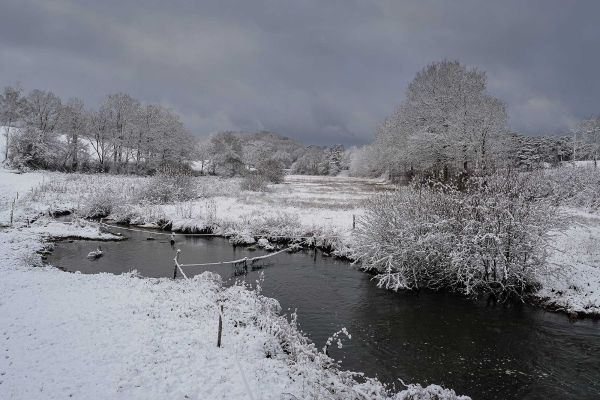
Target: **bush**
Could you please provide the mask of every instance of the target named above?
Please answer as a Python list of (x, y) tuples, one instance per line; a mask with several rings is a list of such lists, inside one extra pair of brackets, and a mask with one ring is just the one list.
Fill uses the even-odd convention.
[(520, 298), (537, 286), (538, 276), (550, 272), (545, 263), (547, 233), (556, 223), (555, 211), (547, 201), (532, 198), (528, 189), (532, 186), (529, 175), (504, 175), (471, 180), (463, 192), (454, 187), (440, 184), (408, 187), (391, 195), (381, 195), (368, 202), (366, 215), (360, 222), (357, 230), (358, 244), (356, 257), (360, 258), (364, 268), (378, 271), (379, 285), (390, 289), (447, 288), (474, 296), (486, 293), (503, 298), (514, 297)]
[(256, 173), (252, 173), (247, 175), (240, 183), (240, 188), (243, 190), (259, 192), (267, 191), (267, 186), (269, 181), (267, 177)]
[(82, 207), (83, 215), (86, 218), (91, 218), (95, 219), (100, 218), (105, 218), (111, 214), (119, 202), (116, 195), (112, 191), (108, 190), (109, 191), (101, 191), (87, 198)]
[(148, 182), (141, 192), (141, 200), (154, 204), (164, 204), (179, 201), (185, 201), (194, 199), (198, 197), (192, 174), (188, 170), (168, 167), (159, 170)]
[(26, 129), (12, 137), (9, 148), (9, 162), (12, 167), (22, 170), (37, 169), (60, 169), (64, 156), (62, 146), (54, 134), (44, 134), (34, 129)]
[(266, 178), (269, 182), (274, 183), (282, 183), (284, 180), (284, 171), (283, 164), (277, 160), (271, 159), (264, 159), (257, 163), (256, 168), (258, 174)]
[(589, 210), (596, 210), (600, 209), (600, 169), (592, 167), (573, 167), (568, 164), (561, 167), (536, 172), (535, 185), (532, 189), (532, 194), (538, 197), (547, 199), (556, 205), (560, 205), (585, 208)]

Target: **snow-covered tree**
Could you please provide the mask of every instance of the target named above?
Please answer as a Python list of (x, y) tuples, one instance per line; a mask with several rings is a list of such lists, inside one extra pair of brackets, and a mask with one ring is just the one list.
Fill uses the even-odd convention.
[(597, 168), (597, 163), (600, 156), (600, 114), (581, 121), (577, 126), (576, 130), (577, 140), (579, 140), (580, 151), (587, 158), (594, 160), (594, 164)]
[(79, 165), (80, 141), (80, 136), (86, 131), (88, 124), (87, 119), (88, 115), (84, 107), (84, 104), (82, 100), (77, 98), (72, 98), (61, 108), (59, 123), (59, 131), (66, 136), (65, 137), (68, 146), (67, 155), (68, 161), (66, 160), (67, 167), (71, 170), (77, 170)]
[(334, 176), (339, 174), (342, 169), (342, 164), (345, 150), (344, 145), (338, 144), (332, 146), (328, 148), (327, 152), (328, 168), (328, 174)]
[(62, 104), (60, 98), (51, 92), (34, 89), (26, 97), (23, 108), (24, 127), (19, 135), (11, 139), (9, 149), (9, 162), (15, 166), (25, 168), (43, 168), (58, 169), (64, 166), (65, 155), (67, 151), (66, 146), (58, 140), (55, 130), (60, 120), (60, 114), (62, 110)]
[(504, 134), (507, 116), (503, 102), (485, 93), (486, 85), (486, 74), (474, 68), (470, 69), (455, 61), (443, 61), (431, 64), (419, 72), (408, 87), (405, 100), (394, 113), (381, 124), (377, 131), (375, 146), (379, 147), (383, 162), (393, 176), (404, 174), (407, 170), (428, 171), (441, 174), (445, 177), (453, 170), (486, 170), (494, 160), (498, 135)]
[(283, 164), (279, 161), (271, 158), (265, 157), (259, 161), (256, 165), (256, 172), (260, 175), (266, 178), (269, 182), (274, 183), (279, 183), (283, 182), (285, 174), (284, 173)]
[(329, 160), (328, 156), (329, 154), (328, 149), (317, 146), (309, 146), (306, 150), (303, 155), (300, 156), (292, 166), (292, 171), (297, 174), (316, 175), (329, 175)]
[(62, 103), (59, 97), (49, 91), (45, 91), (34, 89), (28, 95), (26, 99), (25, 108), (26, 109), (25, 116), (27, 126), (38, 130), (42, 136), (54, 131), (59, 121), (60, 113), (62, 109)]
[(371, 177), (378, 177), (389, 171), (388, 165), (384, 162), (386, 158), (381, 155), (381, 153), (384, 149), (374, 144), (370, 144), (356, 149), (350, 154), (349, 171), (350, 176)]
[(5, 130), (4, 134), (5, 138), (5, 146), (4, 163), (8, 158), (8, 153), (10, 145), (11, 134), (12, 134), (16, 124), (21, 120), (24, 112), (25, 100), (22, 95), (23, 90), (18, 84), (13, 87), (9, 86), (5, 87), (3, 91), (0, 95), (0, 126), (4, 126)]
[(108, 172), (108, 160), (111, 143), (111, 138), (109, 130), (109, 114), (108, 110), (104, 105), (98, 110), (88, 111), (88, 115), (87, 119), (88, 125), (83, 135), (92, 148), (97, 159), (99, 170), (102, 172)]
[(127, 162), (129, 158), (130, 152), (133, 148), (133, 143), (131, 143), (138, 116), (140, 106), (139, 102), (126, 93), (116, 93), (108, 96), (103, 106), (106, 110), (108, 119), (108, 123), (107, 127), (111, 137), (112, 153), (112, 167), (117, 174)]
[(244, 169), (242, 144), (238, 136), (232, 132), (222, 132), (215, 135), (211, 138), (211, 143), (213, 154), (212, 165), (211, 163), (212, 173), (217, 173), (229, 176), (233, 176), (241, 173)]

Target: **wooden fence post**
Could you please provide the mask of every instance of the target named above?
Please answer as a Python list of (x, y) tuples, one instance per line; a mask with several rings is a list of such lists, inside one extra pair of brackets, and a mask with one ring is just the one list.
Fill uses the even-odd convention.
[(10, 224), (12, 227), (13, 222), (14, 212), (15, 204), (15, 200), (13, 200), (11, 208), (10, 220)]
[(176, 255), (174, 259), (174, 264), (173, 279), (176, 279), (177, 275), (177, 271), (179, 262), (180, 249), (179, 248), (176, 252)]
[(221, 303), (220, 308), (219, 318), (218, 327), (218, 334), (217, 347), (221, 348), (222, 332), (222, 322), (223, 306)]

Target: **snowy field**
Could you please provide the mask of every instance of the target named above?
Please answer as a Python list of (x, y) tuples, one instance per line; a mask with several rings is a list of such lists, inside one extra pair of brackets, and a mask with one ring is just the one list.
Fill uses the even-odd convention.
[[(250, 236), (264, 236), (275, 240), (282, 237), (291, 238), (306, 236), (316, 236), (320, 244), (333, 247), (337, 255), (350, 256), (353, 222), (363, 214), (362, 201), (377, 192), (394, 188), (377, 180), (341, 177), (287, 176), (283, 184), (271, 185), (268, 192), (256, 192), (240, 191), (239, 179), (225, 179), (214, 177), (194, 177), (191, 189), (196, 193), (193, 200), (166, 204), (152, 204), (140, 199), (150, 178), (121, 176), (47, 173), (20, 175), (9, 174), (7, 182), (15, 182), (14, 190), (4, 195), (6, 202), (14, 199), (18, 190), (21, 194), (14, 217), (24, 219), (26, 214), (73, 212), (81, 216), (93, 214), (99, 208), (110, 210), (108, 220), (152, 227), (162, 226), (167, 221), (171, 221), (173, 231), (199, 232), (208, 229), (214, 233), (229, 236), (240, 243), (246, 242)], [(0, 214), (0, 223), (6, 223), (11, 213), (6, 207)]]
[[(153, 227), (163, 226), (169, 220), (173, 230), (196, 232), (208, 229), (217, 234), (228, 236), (238, 243), (249, 243), (261, 236), (274, 240), (315, 235), (319, 244), (333, 249), (333, 254), (352, 257), (352, 233), (353, 217), (358, 219), (363, 213), (363, 201), (373, 194), (397, 189), (379, 180), (343, 177), (287, 176), (283, 184), (270, 186), (267, 192), (250, 192), (240, 190), (238, 179), (225, 179), (214, 177), (194, 177), (191, 189), (197, 194), (193, 200), (166, 204), (151, 204), (139, 199), (150, 178), (106, 175), (64, 174), (51, 172), (15, 174), (2, 170), (2, 183), (5, 188), (0, 195), (4, 206), (0, 211), (0, 224), (7, 224), (10, 217), (9, 203), (19, 194), (13, 218), (22, 222), (27, 216), (68, 211), (84, 216), (94, 207), (110, 207), (109, 220)], [(583, 201), (580, 206), (560, 209), (567, 215), (567, 225), (553, 233), (548, 262), (557, 268), (553, 277), (542, 277), (543, 287), (537, 295), (542, 304), (554, 309), (583, 315), (600, 314), (600, 216)]]
[[(365, 381), (331, 366), (331, 360), (313, 347), (279, 313), (278, 302), (242, 287), (222, 288), (216, 275), (204, 274), (191, 281), (141, 278), (129, 275), (87, 275), (66, 273), (41, 265), (39, 253), (52, 237), (112, 238), (100, 231), (96, 223), (77, 220), (72, 223), (57, 222), (47, 214), (68, 211), (83, 215), (108, 203), (112, 220), (153, 227), (171, 220), (173, 229), (197, 231), (208, 228), (239, 241), (261, 236), (275, 240), (279, 234), (290, 238), (313, 234), (341, 255), (352, 255), (352, 221), (363, 214), (362, 202), (371, 195), (395, 188), (377, 180), (347, 178), (288, 176), (284, 184), (272, 186), (267, 193), (240, 192), (238, 180), (201, 177), (193, 179), (199, 197), (189, 201), (157, 205), (140, 201), (140, 194), (150, 178), (36, 172), (20, 174), (0, 169), (0, 246), (2, 278), (0, 282), (0, 353), (0, 398), (129, 398), (252, 398), (259, 399), (304, 398), (410, 398), (408, 393), (422, 393), (416, 385), (399, 393), (386, 392), (378, 381)], [(600, 216), (582, 208), (569, 208), (568, 227), (554, 233), (549, 262), (557, 266), (557, 274), (544, 280), (538, 299), (550, 308), (577, 314), (600, 314)], [(225, 306), (224, 348), (215, 347), (219, 303)], [(427, 390), (442, 391), (436, 385)], [(14, 221), (10, 227), (11, 209)]]
[[(141, 178), (83, 177), (53, 173), (16, 174), (0, 169), (1, 216), (0, 260), (0, 399), (137, 399), (160, 398), (233, 399), (402, 399), (459, 398), (451, 391), (432, 385), (426, 389), (414, 384), (399, 392), (386, 390), (381, 383), (339, 370), (330, 359), (312, 345), (281, 315), (278, 303), (244, 287), (222, 288), (217, 275), (206, 273), (191, 280), (145, 279), (130, 275), (99, 274), (95, 275), (73, 274), (42, 266), (38, 252), (47, 246), (46, 239), (53, 237), (111, 238), (100, 232), (96, 224), (84, 222), (58, 223), (43, 213), (83, 207), (84, 200), (99, 188), (84, 185), (80, 180), (100, 178), (103, 185), (109, 182), (135, 188)], [(361, 191), (352, 190), (356, 182), (292, 178), (289, 183), (240, 210), (245, 197), (210, 197), (217, 205), (216, 218), (227, 215), (233, 226), (249, 229), (258, 225), (245, 221), (246, 216), (265, 206), (275, 215), (282, 211), (314, 216), (309, 225), (298, 224), (298, 229), (321, 229), (348, 233), (351, 229), (351, 215), (361, 211), (349, 205), (377, 188), (376, 182), (364, 182)], [(307, 208), (293, 188), (298, 187), (299, 193), (322, 192), (319, 209)], [(216, 348), (218, 305), (224, 305), (223, 348)], [(341, 191), (352, 192), (353, 200), (346, 203), (346, 195), (332, 196), (323, 191), (323, 185), (337, 185)], [(181, 205), (171, 205), (157, 211), (166, 215), (181, 213)], [(13, 198), (15, 202), (13, 225), (8, 227)], [(191, 203), (200, 208), (206, 200)], [(333, 210), (336, 202), (343, 210)]]

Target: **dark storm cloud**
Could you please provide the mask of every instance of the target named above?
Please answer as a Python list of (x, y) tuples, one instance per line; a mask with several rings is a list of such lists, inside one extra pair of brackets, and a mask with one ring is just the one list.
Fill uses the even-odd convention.
[(489, 90), (508, 104), (512, 128), (531, 133), (565, 131), (578, 119), (600, 111), (600, 51), (600, 2), (594, 1), (362, 1), (220, 1), (208, 2), (170, 1), (90, 1), (4, 0), (0, 2), (0, 86), (21, 81), (27, 90), (36, 87), (53, 90), (63, 97), (80, 96), (90, 105), (97, 105), (108, 92), (125, 91), (147, 102), (158, 102), (176, 110), (194, 133), (203, 134), (226, 129), (278, 131), (305, 142), (358, 144), (370, 140), (374, 127), (402, 101), (405, 87), (419, 69), (431, 62), (448, 57), (488, 71)]

